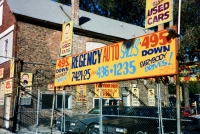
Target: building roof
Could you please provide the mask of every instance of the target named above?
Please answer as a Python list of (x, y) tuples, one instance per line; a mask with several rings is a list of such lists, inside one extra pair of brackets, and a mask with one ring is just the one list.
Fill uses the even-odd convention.
[[(63, 5), (59, 3), (49, 0), (7, 0), (7, 2), (12, 12), (15, 14), (21, 15), (49, 22), (58, 24), (62, 24), (64, 22), (62, 21), (68, 22), (70, 21), (71, 13), (71, 7), (69, 6)], [(101, 34), (109, 36), (111, 36), (124, 39), (129, 39), (140, 36), (145, 34), (145, 31), (143, 27), (141, 27), (123, 22), (98, 15), (81, 10), (79, 12), (79, 26), (75, 25), (76, 28)], [(62, 10), (63, 8), (64, 12)]]

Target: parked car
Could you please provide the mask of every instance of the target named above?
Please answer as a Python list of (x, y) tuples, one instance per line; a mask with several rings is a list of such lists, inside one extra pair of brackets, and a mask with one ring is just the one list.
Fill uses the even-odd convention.
[(193, 116), (200, 115), (200, 112), (196, 109), (198, 108), (192, 107), (181, 107), (181, 115), (185, 117), (186, 116), (191, 117), (189, 116)]
[[(172, 108), (162, 108), (162, 119), (158, 117), (158, 108), (154, 107), (140, 107), (129, 110), (124, 116), (120, 116), (120, 118), (112, 119), (104, 121), (103, 122), (103, 126), (102, 131), (103, 129), (103, 134), (157, 134), (162, 131), (165, 133), (176, 133), (176, 109)], [(194, 131), (200, 124), (200, 122), (193, 118), (189, 117), (183, 117), (181, 120), (183, 130), (188, 132), (190, 131)], [(91, 130), (91, 134), (99, 134), (99, 125), (95, 125), (92, 131)], [(159, 122), (163, 124), (160, 124), (161, 127), (159, 127)], [(194, 128), (191, 127), (196, 127)]]
[[(60, 130), (60, 131), (64, 131), (64, 123), (65, 125), (65, 132), (82, 133), (89, 134), (92, 129), (93, 129), (94, 125), (99, 123), (100, 119), (100, 111), (99, 107), (96, 107), (94, 108), (86, 114), (81, 114), (69, 117), (65, 117), (65, 124), (61, 117), (56, 120), (56, 128)], [(123, 106), (103, 106), (102, 109), (102, 120), (106, 120), (111, 119), (109, 120), (116, 118), (120, 115), (124, 115), (125, 114), (129, 111), (135, 107)]]

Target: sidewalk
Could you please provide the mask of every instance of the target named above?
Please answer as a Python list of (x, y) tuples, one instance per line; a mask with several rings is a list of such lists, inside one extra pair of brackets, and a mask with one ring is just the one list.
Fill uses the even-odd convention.
[(8, 130), (1, 128), (0, 129), (0, 134), (11, 134), (13, 133)]
[[(17, 134), (36, 134), (36, 127), (32, 126), (31, 126), (27, 128), (19, 129), (21, 130), (16, 133)], [(39, 126), (38, 129), (38, 134), (50, 134), (50, 128), (49, 127)], [(11, 131), (1, 128), (0, 129), (0, 134), (13, 134)], [(61, 134), (61, 132), (60, 131), (53, 128), (52, 131), (53, 134)]]

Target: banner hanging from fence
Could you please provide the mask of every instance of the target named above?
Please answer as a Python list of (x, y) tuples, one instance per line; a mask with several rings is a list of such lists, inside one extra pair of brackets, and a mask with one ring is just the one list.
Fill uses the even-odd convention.
[(108, 82), (113, 82), (123, 80), (128, 80), (133, 79), (153, 77), (160, 76), (166, 76), (173, 75), (177, 73), (177, 65), (176, 54), (177, 52), (176, 39), (167, 40), (166, 36), (168, 36), (167, 30), (164, 30), (157, 32), (126, 41), (116, 43), (91, 51), (77, 55), (71, 56), (57, 60), (56, 65), (55, 82), (55, 86), (66, 85), (77, 85), (93, 83)]
[(33, 73), (31, 73), (21, 72), (21, 86), (23, 87), (21, 91), (20, 89), (20, 97), (25, 98), (30, 98), (32, 93), (32, 84), (33, 80), (32, 82), (33, 78)]
[(72, 51), (72, 46), (73, 36), (72, 38), (73, 34), (73, 21), (68, 22), (70, 23), (66, 23), (64, 22), (62, 26), (62, 40), (60, 46), (60, 56), (63, 57), (61, 56), (71, 55)]
[[(119, 98), (119, 87), (118, 83), (102, 83), (102, 98)], [(99, 96), (99, 91), (100, 85), (99, 84), (95, 84), (95, 97), (98, 98)]]
[(135, 106), (139, 106), (140, 102), (139, 104), (139, 89), (137, 88), (132, 88), (132, 102), (133, 104), (131, 105)]
[(173, 18), (173, 1), (171, 0), (146, 0), (146, 7), (145, 24), (145, 28), (149, 28), (155, 26), (171, 21)]
[(155, 106), (155, 90), (153, 89), (148, 89), (148, 106)]

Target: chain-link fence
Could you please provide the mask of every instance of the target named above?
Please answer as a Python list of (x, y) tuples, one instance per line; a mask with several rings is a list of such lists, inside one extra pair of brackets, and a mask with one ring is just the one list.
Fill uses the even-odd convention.
[[(102, 114), (103, 115), (99, 114), (100, 110), (99, 108), (95, 108), (85, 115), (74, 116), (74, 118), (69, 118), (67, 117), (58, 119), (56, 124), (57, 128), (61, 131), (74, 132), (78, 132), (76, 133), (82, 132), (86, 134), (98, 134), (102, 132), (104, 134), (176, 134), (177, 132), (176, 108), (162, 107), (160, 111), (158, 107), (148, 107), (144, 106), (140, 107), (122, 106), (104, 106), (102, 109)], [(200, 121), (196, 118), (190, 117), (183, 114), (184, 110), (182, 108), (181, 123), (181, 130), (183, 134), (197, 134), (200, 132), (199, 129)], [(102, 122), (100, 121), (102, 117)]]

